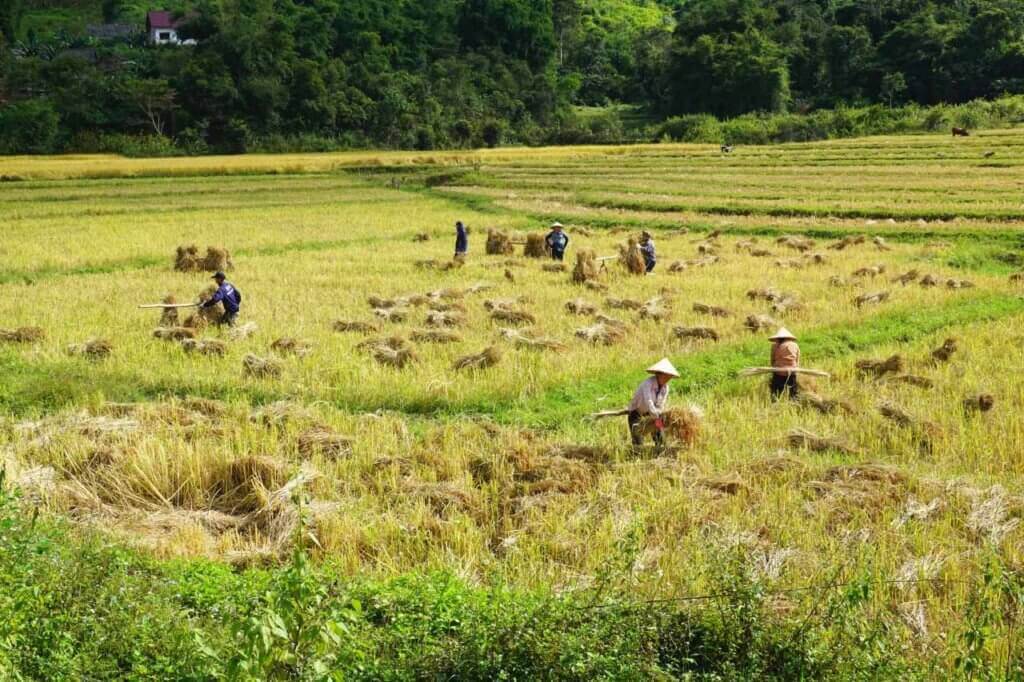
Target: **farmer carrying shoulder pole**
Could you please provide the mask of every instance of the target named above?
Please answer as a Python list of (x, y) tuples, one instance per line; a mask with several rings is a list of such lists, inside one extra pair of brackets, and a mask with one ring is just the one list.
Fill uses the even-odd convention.
[(545, 243), (553, 260), (562, 261), (564, 258), (564, 253), (569, 242), (569, 237), (564, 231), (564, 226), (560, 223), (556, 221), (551, 226), (551, 232), (545, 237)]
[(656, 255), (655, 248), (652, 236), (649, 232), (645, 231), (641, 233), (640, 246), (640, 250), (644, 259), (647, 273), (651, 273), (654, 269), (656, 265)]
[(242, 297), (239, 291), (230, 283), (226, 281), (226, 275), (222, 272), (218, 271), (211, 277), (216, 281), (218, 286), (217, 290), (211, 298), (202, 304), (203, 309), (212, 307), (218, 303), (223, 303), (225, 312), (217, 324), (222, 325), (234, 326), (240, 307)]
[[(795, 369), (799, 367), (800, 359), (800, 349), (795, 336), (785, 328), (781, 328), (778, 332), (769, 338), (773, 343), (771, 351), (771, 367), (778, 369)], [(777, 400), (786, 392), (790, 398), (796, 398), (799, 391), (796, 372), (773, 372), (770, 381), (770, 390), (772, 399)]]
[(468, 251), (468, 235), (465, 227), (461, 220), (455, 223), (456, 232), (455, 253), (456, 258), (464, 258)]
[(643, 435), (640, 429), (642, 418), (652, 417), (654, 426), (653, 439), (657, 447), (662, 447), (664, 424), (661, 417), (666, 408), (670, 381), (680, 376), (678, 372), (666, 357), (649, 368), (647, 372), (653, 375), (641, 383), (628, 407), (628, 422), (633, 446), (642, 446)]

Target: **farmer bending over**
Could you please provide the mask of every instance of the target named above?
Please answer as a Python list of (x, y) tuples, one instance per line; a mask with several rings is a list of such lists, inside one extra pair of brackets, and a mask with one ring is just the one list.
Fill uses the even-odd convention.
[(564, 253), (569, 242), (569, 237), (564, 233), (562, 223), (556, 222), (551, 225), (551, 231), (546, 237), (545, 242), (553, 260), (560, 261), (564, 260)]
[[(794, 369), (799, 367), (800, 357), (800, 349), (796, 341), (796, 337), (785, 328), (781, 328), (777, 333), (769, 337), (773, 344), (771, 350), (771, 364), (772, 368)], [(772, 399), (777, 400), (786, 392), (790, 398), (796, 398), (799, 390), (796, 373), (787, 371), (772, 373), (770, 381), (770, 390)]]
[(645, 230), (641, 235), (640, 244), (640, 250), (644, 259), (647, 273), (651, 273), (654, 269), (656, 265), (656, 256), (654, 243), (651, 234)]
[(643, 417), (649, 417), (653, 419), (654, 428), (653, 439), (656, 446), (660, 448), (663, 444), (663, 436), (664, 424), (660, 418), (666, 408), (670, 380), (681, 376), (667, 358), (647, 369), (652, 376), (641, 383), (629, 405), (628, 422), (633, 446), (642, 446), (643, 435), (641, 424)]
[(468, 251), (468, 235), (465, 226), (460, 220), (455, 223), (456, 232), (455, 253), (455, 258), (464, 258)]
[(209, 300), (202, 304), (203, 309), (212, 307), (218, 303), (223, 303), (225, 312), (217, 324), (222, 325), (234, 326), (240, 307), (242, 297), (239, 291), (230, 283), (226, 281), (226, 275), (219, 271), (211, 277), (218, 283), (218, 289)]

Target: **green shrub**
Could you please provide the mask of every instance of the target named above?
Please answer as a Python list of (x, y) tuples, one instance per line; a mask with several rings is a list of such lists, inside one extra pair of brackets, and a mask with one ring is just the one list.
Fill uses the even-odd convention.
[(42, 99), (30, 99), (11, 103), (0, 108), (0, 154), (44, 154), (56, 151), (59, 119), (55, 109), (49, 101)]

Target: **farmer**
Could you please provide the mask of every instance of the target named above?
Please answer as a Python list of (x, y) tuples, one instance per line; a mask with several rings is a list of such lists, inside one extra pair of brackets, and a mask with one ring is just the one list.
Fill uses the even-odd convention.
[(218, 271), (211, 277), (216, 281), (218, 286), (217, 290), (209, 300), (202, 304), (202, 308), (209, 308), (219, 303), (223, 304), (225, 312), (217, 324), (222, 325), (234, 326), (240, 307), (242, 297), (239, 291), (230, 283), (226, 281), (226, 275), (222, 272)]
[(656, 446), (660, 448), (663, 444), (664, 424), (661, 417), (666, 407), (670, 380), (681, 376), (666, 357), (646, 370), (653, 375), (640, 384), (628, 408), (628, 423), (633, 446), (642, 446), (643, 435), (641, 427), (643, 417), (652, 417), (654, 428), (653, 439)]
[(552, 259), (559, 261), (564, 260), (564, 253), (569, 242), (569, 236), (563, 232), (564, 227), (560, 222), (556, 222), (551, 225), (551, 232), (546, 236), (545, 243), (551, 255)]
[(455, 223), (456, 232), (455, 253), (455, 258), (464, 258), (468, 251), (468, 235), (465, 226), (460, 220)]
[(651, 234), (645, 230), (641, 235), (640, 244), (640, 250), (644, 259), (647, 273), (651, 273), (654, 269), (656, 265), (656, 256), (654, 243)]
[[(769, 338), (773, 343), (771, 351), (771, 368), (794, 369), (799, 367), (800, 357), (800, 350), (795, 336), (784, 327)], [(797, 373), (786, 371), (772, 373), (770, 381), (770, 390), (772, 399), (777, 400), (786, 392), (790, 398), (796, 398), (798, 393)]]

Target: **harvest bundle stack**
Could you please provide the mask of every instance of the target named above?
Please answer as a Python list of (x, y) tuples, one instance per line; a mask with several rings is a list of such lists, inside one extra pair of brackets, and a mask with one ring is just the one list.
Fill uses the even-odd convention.
[(306, 459), (318, 455), (334, 459), (351, 454), (352, 444), (352, 439), (337, 433), (331, 429), (323, 426), (316, 426), (299, 435), (297, 441), (297, 448), (300, 455)]
[(338, 320), (333, 323), (333, 327), (334, 331), (345, 333), (374, 333), (379, 331), (379, 327), (375, 323), (362, 321)]
[(619, 244), (619, 260), (629, 273), (636, 275), (642, 275), (646, 273), (646, 264), (639, 246), (637, 239), (631, 237), (626, 244)]
[(308, 342), (291, 337), (283, 337), (276, 340), (271, 344), (270, 349), (280, 354), (291, 354), (300, 357), (307, 357), (312, 351), (312, 344)]
[[(211, 307), (200, 307), (191, 315), (182, 322), (182, 326), (200, 330), (220, 319), (224, 313), (224, 308), (222, 303), (219, 302)], [(217, 291), (216, 285), (209, 285), (196, 298), (197, 303), (209, 300)]]
[(173, 341), (179, 341), (185, 339), (192, 339), (196, 337), (197, 333), (196, 329), (187, 327), (173, 326), (171, 327), (161, 327), (154, 330), (153, 334), (154, 338)]
[(0, 342), (17, 343), (34, 343), (40, 341), (45, 337), (45, 333), (43, 329), (39, 327), (22, 327), (14, 329), (0, 329)]
[(719, 341), (719, 336), (718, 332), (711, 328), (707, 327), (692, 327), (678, 326), (673, 329), (673, 334), (680, 339), (693, 339)]
[(459, 342), (463, 339), (458, 333), (445, 329), (422, 329), (412, 331), (411, 336), (411, 340), (420, 343), (432, 343), (443, 344)]
[(479, 353), (467, 355), (457, 359), (453, 365), (453, 370), (480, 369), (488, 368), (497, 364), (502, 358), (501, 350), (496, 346), (489, 346)]
[(576, 253), (576, 263), (572, 275), (572, 281), (577, 284), (584, 284), (597, 279), (599, 272), (595, 252), (590, 249), (584, 249)]
[(208, 247), (204, 257), (200, 257), (197, 245), (177, 246), (175, 260), (175, 270), (182, 272), (225, 271), (233, 268), (233, 263), (228, 249), (218, 247)]
[(547, 256), (547, 249), (544, 234), (528, 234), (524, 248), (524, 256), (530, 258), (542, 258)]
[(544, 337), (538, 337), (528, 331), (522, 332), (516, 329), (504, 328), (499, 330), (499, 332), (502, 338), (514, 344), (515, 348), (529, 349), (552, 350), (566, 350), (566, 346), (556, 340)]
[[(694, 404), (683, 408), (676, 408), (665, 410), (661, 416), (664, 427), (665, 436), (670, 440), (689, 446), (694, 444), (700, 433), (704, 415), (702, 410)], [(653, 419), (648, 417), (642, 420), (639, 427), (640, 431), (647, 437), (655, 428)]]
[(592, 315), (596, 313), (597, 309), (595, 305), (581, 298), (577, 298), (566, 303), (565, 307), (568, 312), (578, 315)]
[(489, 229), (485, 247), (485, 253), (489, 255), (512, 255), (514, 252), (514, 244), (507, 233), (494, 229)]
[(397, 335), (386, 339), (374, 339), (361, 343), (357, 347), (368, 351), (378, 363), (400, 369), (417, 359), (415, 352), (411, 346), (402, 338)]
[(243, 359), (243, 375), (247, 377), (258, 378), (276, 378), (280, 377), (283, 371), (283, 366), (278, 360), (271, 358), (262, 358), (253, 354), (246, 354)]
[(948, 362), (957, 349), (957, 342), (955, 338), (947, 338), (944, 342), (942, 346), (932, 351), (931, 356), (933, 362)]
[[(170, 328), (179, 326), (179, 319), (178, 308), (174, 307), (162, 308), (162, 312), (158, 327)], [(163, 303), (170, 305), (176, 304), (177, 300), (173, 295), (169, 295), (164, 298)]]
[(779, 322), (767, 315), (748, 315), (743, 325), (748, 328), (751, 332), (757, 332), (779, 327)]
[(904, 362), (902, 356), (896, 354), (885, 360), (876, 360), (870, 359), (860, 360), (856, 362), (856, 367), (862, 374), (871, 374), (881, 377), (888, 373), (897, 374), (903, 372)]
[(648, 319), (660, 322), (669, 317), (671, 311), (668, 303), (663, 297), (655, 297), (645, 302), (639, 310), (639, 317), (642, 319)]
[(222, 356), (226, 353), (227, 345), (222, 341), (215, 339), (198, 340), (193, 338), (181, 339), (181, 347), (185, 352), (208, 356)]
[(113, 344), (108, 340), (99, 338), (95, 338), (82, 343), (68, 346), (67, 351), (69, 355), (86, 357), (91, 360), (100, 360), (109, 357), (113, 351)]
[(577, 329), (574, 334), (579, 338), (592, 343), (606, 345), (612, 345), (625, 339), (628, 329), (624, 323), (599, 315), (597, 323), (591, 326)]

